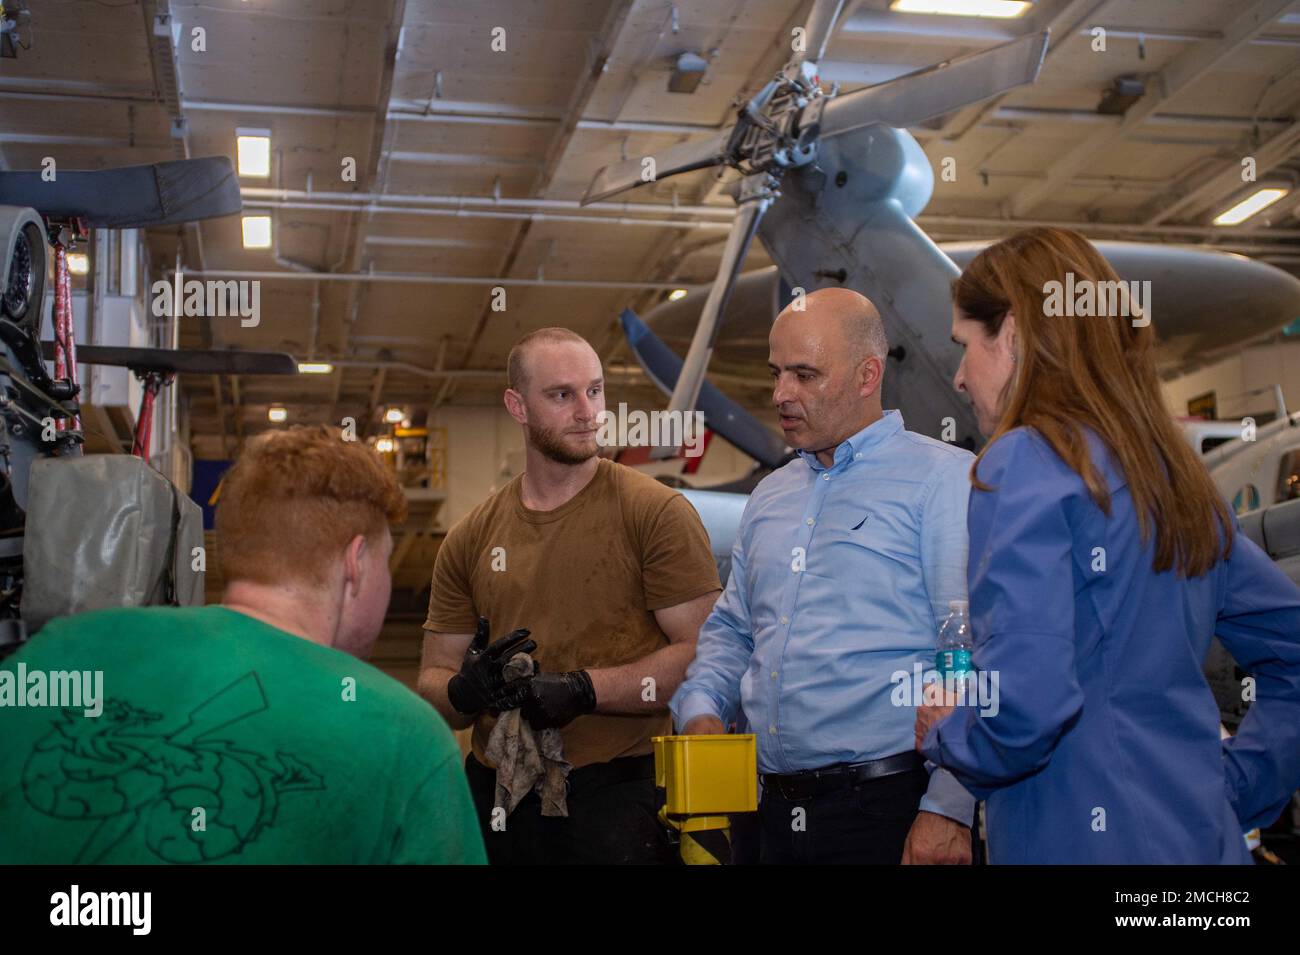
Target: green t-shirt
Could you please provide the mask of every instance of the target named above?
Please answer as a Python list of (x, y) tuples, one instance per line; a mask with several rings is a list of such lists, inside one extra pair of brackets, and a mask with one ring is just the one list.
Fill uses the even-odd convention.
[(0, 863), (485, 863), (485, 852), (454, 737), (441, 717), (425, 701), (366, 663), (219, 605), (196, 608), (132, 608), (93, 612), (52, 621), (15, 655), (0, 661)]

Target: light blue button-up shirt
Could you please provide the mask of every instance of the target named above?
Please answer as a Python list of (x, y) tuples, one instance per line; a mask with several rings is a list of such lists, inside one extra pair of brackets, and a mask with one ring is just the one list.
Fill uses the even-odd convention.
[[(741, 717), (756, 735), (759, 773), (784, 773), (876, 759), (914, 750), (914, 706), (897, 704), (892, 695), (898, 673), (912, 674), (914, 663), (932, 669), (938, 631), (953, 599), (966, 599), (968, 473), (973, 457), (969, 452), (905, 430), (898, 411), (887, 411), (883, 417), (840, 444), (828, 469), (809, 452), (765, 478), (750, 496), (735, 543), (728, 585), (700, 632), (696, 656), (670, 705), (678, 729), (698, 715), (715, 715), (727, 724)], [(935, 771), (920, 808), (970, 824), (975, 799), (945, 770)]]

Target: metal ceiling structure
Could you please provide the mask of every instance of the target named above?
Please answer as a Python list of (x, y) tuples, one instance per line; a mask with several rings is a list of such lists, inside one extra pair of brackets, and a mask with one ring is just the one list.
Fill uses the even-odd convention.
[[(235, 218), (149, 232), (154, 263), (169, 268), (179, 253), (189, 276), (260, 278), (263, 320), (254, 328), (219, 319), (185, 320), (182, 346), (279, 350), (336, 364), (333, 374), (293, 379), (183, 379), (195, 444), (213, 451), (267, 426), (266, 408), (281, 403), (296, 421), (372, 421), (383, 403), (427, 409), (498, 401), (506, 352), (518, 334), (545, 325), (567, 325), (591, 339), (610, 363), (612, 400), (663, 400), (626, 356), (616, 319), (623, 306), (644, 310), (673, 286), (707, 282), (715, 270), (735, 207), (726, 191), (737, 177), (703, 170), (639, 189), (624, 201), (577, 205), (599, 167), (716, 134), (730, 122), (733, 101), (758, 89), (789, 58), (791, 30), (806, 18), (811, 0), (174, 0), (50, 0), (33, 8), (33, 48), (0, 63), (0, 165), (35, 170), (48, 155), (70, 170), (235, 152), (236, 128), (270, 130), (271, 176), (243, 180), (245, 212), (268, 211), (273, 219), (273, 249), (244, 250)], [(1048, 27), (1053, 36), (1038, 83), (912, 129), (937, 171), (933, 200), (918, 220), (936, 240), (999, 236), (1034, 223), (1070, 224), (1093, 236), (1212, 245), (1295, 268), (1300, 230), (1293, 196), (1235, 229), (1213, 228), (1209, 220), (1242, 190), (1242, 158), (1253, 157), (1258, 178), (1295, 184), (1300, 150), (1300, 2), (1261, 0), (1038, 0), (1021, 19), (1003, 20), (899, 14), (884, 0), (850, 3), (823, 61), (822, 78), (849, 91)], [(694, 93), (669, 92), (669, 79), (682, 52), (703, 56), (708, 68)], [(1141, 92), (1117, 112), (1102, 103), (1120, 78), (1135, 80)], [(762, 402), (767, 382), (725, 384), (743, 402)], [(506, 288), (506, 311), (492, 310), (492, 287)], [(746, 267), (770, 264), (756, 243)]]

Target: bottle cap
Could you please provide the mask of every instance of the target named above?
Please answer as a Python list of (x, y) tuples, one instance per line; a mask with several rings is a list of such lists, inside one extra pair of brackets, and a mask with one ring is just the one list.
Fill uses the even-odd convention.
[(951, 613), (967, 613), (969, 606), (969, 602), (966, 600), (952, 600), (947, 604)]

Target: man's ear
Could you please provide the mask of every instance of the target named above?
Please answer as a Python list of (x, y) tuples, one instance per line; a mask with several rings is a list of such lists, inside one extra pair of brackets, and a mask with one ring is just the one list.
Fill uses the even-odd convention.
[(508, 388), (504, 393), (503, 400), (508, 413), (521, 425), (527, 424), (527, 412), (522, 395), (517, 391)]
[(858, 368), (859, 382), (862, 395), (866, 397), (879, 391), (883, 377), (884, 363), (882, 359), (874, 356), (870, 356), (862, 361)]
[(349, 595), (354, 597), (359, 594), (362, 580), (364, 561), (368, 553), (369, 544), (364, 534), (358, 534), (350, 540), (345, 550), (344, 559), (344, 583), (345, 589)]

